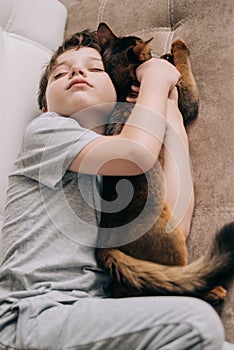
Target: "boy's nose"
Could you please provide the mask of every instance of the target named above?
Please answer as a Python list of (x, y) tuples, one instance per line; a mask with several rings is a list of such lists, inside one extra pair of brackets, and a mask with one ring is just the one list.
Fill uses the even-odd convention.
[(71, 77), (74, 77), (76, 75), (81, 75), (85, 77), (87, 76), (85, 69), (82, 68), (77, 66), (73, 66), (71, 69)]

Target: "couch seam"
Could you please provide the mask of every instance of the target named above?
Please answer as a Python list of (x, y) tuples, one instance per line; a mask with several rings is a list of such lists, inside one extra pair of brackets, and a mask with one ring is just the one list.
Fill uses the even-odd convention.
[(171, 30), (168, 34), (167, 39), (165, 43), (164, 49), (164, 53), (169, 53), (171, 50), (171, 46), (174, 34), (173, 30), (172, 32)]
[(174, 0), (168, 0), (168, 5), (169, 17), (169, 21), (171, 29), (174, 27), (174, 17), (175, 19), (174, 14)]
[(166, 53), (170, 52), (173, 39), (174, 35), (173, 24), (172, 22), (174, 22), (174, 0), (167, 0), (168, 14), (168, 20), (170, 31), (168, 35), (167, 39), (165, 43), (164, 49), (164, 53)]
[(169, 27), (171, 28), (172, 27), (171, 24), (171, 15), (170, 13), (171, 9), (170, 11), (171, 5), (171, 1), (169, 0), (167, 0), (167, 5), (168, 19)]
[(7, 35), (7, 36), (18, 40), (32, 45), (35, 47), (39, 48), (46, 52), (47, 50), (47, 53), (51, 54), (52, 50), (46, 46), (36, 41), (26, 37), (22, 35), (20, 35), (14, 32), (5, 32), (4, 30), (5, 35)]
[(103, 14), (106, 6), (107, 0), (100, 0), (99, 9), (98, 8), (97, 23), (97, 27), (101, 21), (102, 23), (103, 18)]
[(139, 31), (129, 33), (128, 35), (132, 35), (139, 36), (148, 34), (152, 32), (169, 32), (171, 31), (169, 27), (149, 27), (148, 29), (144, 29)]
[(9, 31), (11, 30), (12, 26), (13, 23), (16, 16), (17, 8), (18, 6), (16, 5), (19, 5), (19, 1), (15, 1), (10, 13), (8, 20), (5, 26), (4, 31), (8, 32)]

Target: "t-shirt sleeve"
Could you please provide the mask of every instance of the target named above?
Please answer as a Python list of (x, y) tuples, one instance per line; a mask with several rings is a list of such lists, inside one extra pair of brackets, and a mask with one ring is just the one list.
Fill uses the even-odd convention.
[(82, 128), (76, 120), (70, 118), (62, 117), (53, 113), (48, 112), (40, 116), (30, 123), (26, 129), (24, 134), (22, 148), (21, 158), (20, 160), (22, 165), (21, 170), (21, 174), (49, 187), (56, 189), (62, 186), (62, 179), (76, 155), (89, 143), (100, 136), (94, 132), (88, 129)]

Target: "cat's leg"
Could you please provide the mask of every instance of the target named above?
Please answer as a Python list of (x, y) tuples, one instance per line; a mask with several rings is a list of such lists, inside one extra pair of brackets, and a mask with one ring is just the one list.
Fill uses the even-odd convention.
[(177, 98), (176, 89), (174, 89), (169, 99), (166, 120), (167, 118), (167, 128), (164, 143), (164, 163), (163, 167), (164, 171), (166, 186), (166, 199), (172, 211), (173, 216), (176, 218), (186, 238), (189, 233), (194, 207), (194, 193), (192, 175), (190, 163), (188, 138), (185, 129), (182, 116), (177, 107)]
[(181, 77), (177, 85), (179, 94), (179, 108), (182, 114), (184, 119), (184, 123), (186, 124), (190, 121), (195, 119), (198, 115), (199, 100), (198, 91), (197, 85), (192, 71), (191, 66), (189, 55), (189, 50), (187, 45), (182, 39), (177, 39), (172, 45), (171, 51), (173, 58), (173, 62), (174, 64), (181, 74)]

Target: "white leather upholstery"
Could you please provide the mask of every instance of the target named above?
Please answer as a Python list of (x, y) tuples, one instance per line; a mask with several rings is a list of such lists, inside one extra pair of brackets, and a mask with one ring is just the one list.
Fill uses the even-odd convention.
[(3, 213), (6, 197), (7, 179), (13, 163), (19, 149), (23, 130), (26, 124), (38, 114), (37, 98), (38, 82), (44, 66), (48, 61), (54, 49), (62, 42), (63, 38), (67, 15), (67, 9), (57, 0), (1, 0), (0, 5), (0, 232), (2, 221)]

